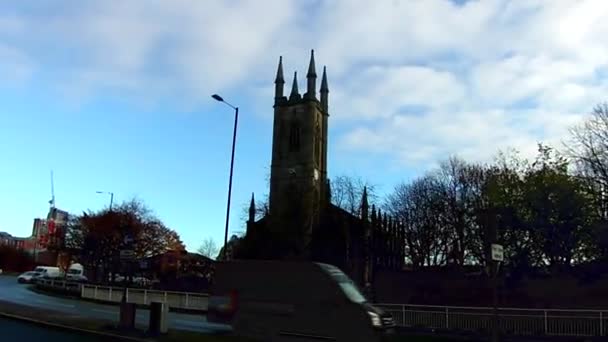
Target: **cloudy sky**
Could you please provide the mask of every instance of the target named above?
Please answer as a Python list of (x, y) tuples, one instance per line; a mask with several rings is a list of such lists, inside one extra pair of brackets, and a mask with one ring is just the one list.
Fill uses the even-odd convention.
[(206, 236), (222, 241), (233, 112), (210, 98), (215, 92), (241, 108), (237, 149), (231, 231), (243, 231), (241, 209), (253, 192), (263, 197), (270, 160), (273, 83), (279, 56), (283, 56), (288, 85), (295, 70), (305, 73), (310, 49), (314, 49), (318, 69), (327, 65), (330, 91), (330, 175), (355, 174), (380, 185), (387, 192), (396, 183), (419, 175), (453, 153), (469, 160), (489, 161), (499, 149), (516, 148), (526, 155), (534, 153), (538, 141), (557, 144), (567, 136), (568, 127), (578, 122), (596, 103), (607, 100), (608, 83), (608, 3), (604, 1), (547, 0), (503, 1), (396, 0), (358, 1), (285, 0), (243, 1), (182, 0), (162, 1), (67, 1), (25, 0), (0, 3), (0, 156), (0, 229), (22, 237), (30, 233), (33, 218), (45, 215), (50, 197), (49, 171), (54, 169), (57, 205), (74, 213), (106, 206), (110, 198), (94, 193), (98, 190), (114, 192), (116, 202), (136, 196), (144, 200), (166, 223), (181, 234), (189, 249), (195, 249)]

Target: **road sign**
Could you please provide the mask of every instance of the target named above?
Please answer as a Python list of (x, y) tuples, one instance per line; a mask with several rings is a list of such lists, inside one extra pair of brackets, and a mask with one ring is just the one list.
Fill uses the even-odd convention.
[(135, 255), (134, 250), (128, 249), (124, 249), (126, 250), (120, 250), (120, 258), (123, 260), (131, 260), (135, 258)]
[(134, 241), (133, 237), (129, 234), (128, 234), (124, 236), (123, 241), (125, 245), (128, 245), (134, 242)]
[(501, 262), (505, 259), (504, 258), (503, 246), (499, 244), (492, 244), (491, 247), (491, 252), (492, 260)]

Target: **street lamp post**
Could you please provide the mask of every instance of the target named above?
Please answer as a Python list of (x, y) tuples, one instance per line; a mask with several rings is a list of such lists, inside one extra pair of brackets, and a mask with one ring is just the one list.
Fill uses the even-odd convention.
[(95, 192), (98, 194), (109, 194), (110, 196), (110, 201), (109, 210), (112, 211), (113, 199), (114, 194), (113, 192), (97, 191)]
[(236, 139), (238, 120), (239, 108), (232, 105), (224, 100), (220, 95), (214, 94), (212, 98), (220, 102), (224, 103), (230, 107), (235, 110), (235, 114), (233, 134), (232, 145), (231, 158), (229, 179), (228, 194), (226, 214), (224, 245), (223, 249), (224, 251), (224, 258), (226, 258), (227, 252), (228, 231), (229, 227), (229, 219), (231, 198), (231, 194), (233, 174), (234, 160), (235, 149)]

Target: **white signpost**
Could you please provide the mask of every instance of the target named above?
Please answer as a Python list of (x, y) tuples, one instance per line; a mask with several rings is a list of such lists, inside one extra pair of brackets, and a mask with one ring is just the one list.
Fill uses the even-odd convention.
[(494, 271), (493, 282), (493, 297), (494, 315), (492, 333), (492, 342), (498, 341), (498, 324), (499, 326), (498, 317), (498, 308), (497, 285), (497, 280), (498, 270), (502, 261), (504, 260), (504, 253), (503, 246), (499, 244), (491, 244), (491, 256), (492, 260), (496, 262), (496, 266)]
[(491, 247), (491, 256), (493, 261), (502, 262), (504, 259), (504, 255), (503, 246), (499, 244), (492, 244)]

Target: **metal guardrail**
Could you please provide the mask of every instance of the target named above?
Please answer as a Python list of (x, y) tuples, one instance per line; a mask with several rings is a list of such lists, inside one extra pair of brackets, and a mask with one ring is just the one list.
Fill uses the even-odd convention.
[[(512, 335), (581, 336), (608, 336), (608, 310), (554, 309), (498, 308), (499, 322), (499, 327), (502, 332)], [(460, 331), (490, 331), (493, 317), (493, 307), (436, 306), (378, 303), (374, 305), (391, 313), (397, 326), (455, 330)], [(126, 295), (127, 302), (137, 304), (148, 305), (152, 302), (163, 302), (174, 308), (206, 311), (208, 304), (208, 294), (149, 290), (143, 289), (127, 288)], [(118, 302), (122, 301), (123, 287), (100, 286), (53, 279), (37, 279), (37, 286), (79, 292), (82, 298), (111, 302)]]
[[(126, 288), (126, 302), (144, 305), (148, 305), (152, 302), (160, 302), (167, 303), (170, 308), (174, 308), (196, 310), (206, 311), (208, 303), (208, 294), (183, 292), (160, 291), (143, 289)], [(81, 298), (112, 302), (121, 302), (124, 288), (120, 287), (101, 286), (84, 284), (81, 284)]]
[[(507, 334), (516, 335), (578, 336), (607, 336), (608, 311), (596, 310), (535, 309), (511, 308), (498, 308), (499, 329)], [(405, 327), (414, 327), (470, 331), (491, 331), (493, 316), (493, 308), (487, 307), (473, 307), (439, 306), (393, 304), (379, 303), (374, 305), (391, 313), (397, 325)]]
[(80, 288), (81, 284), (76, 282), (63, 280), (59, 279), (50, 279), (40, 278), (35, 281), (36, 286), (43, 288), (49, 288), (69, 291), (76, 294), (80, 293), (81, 289)]

